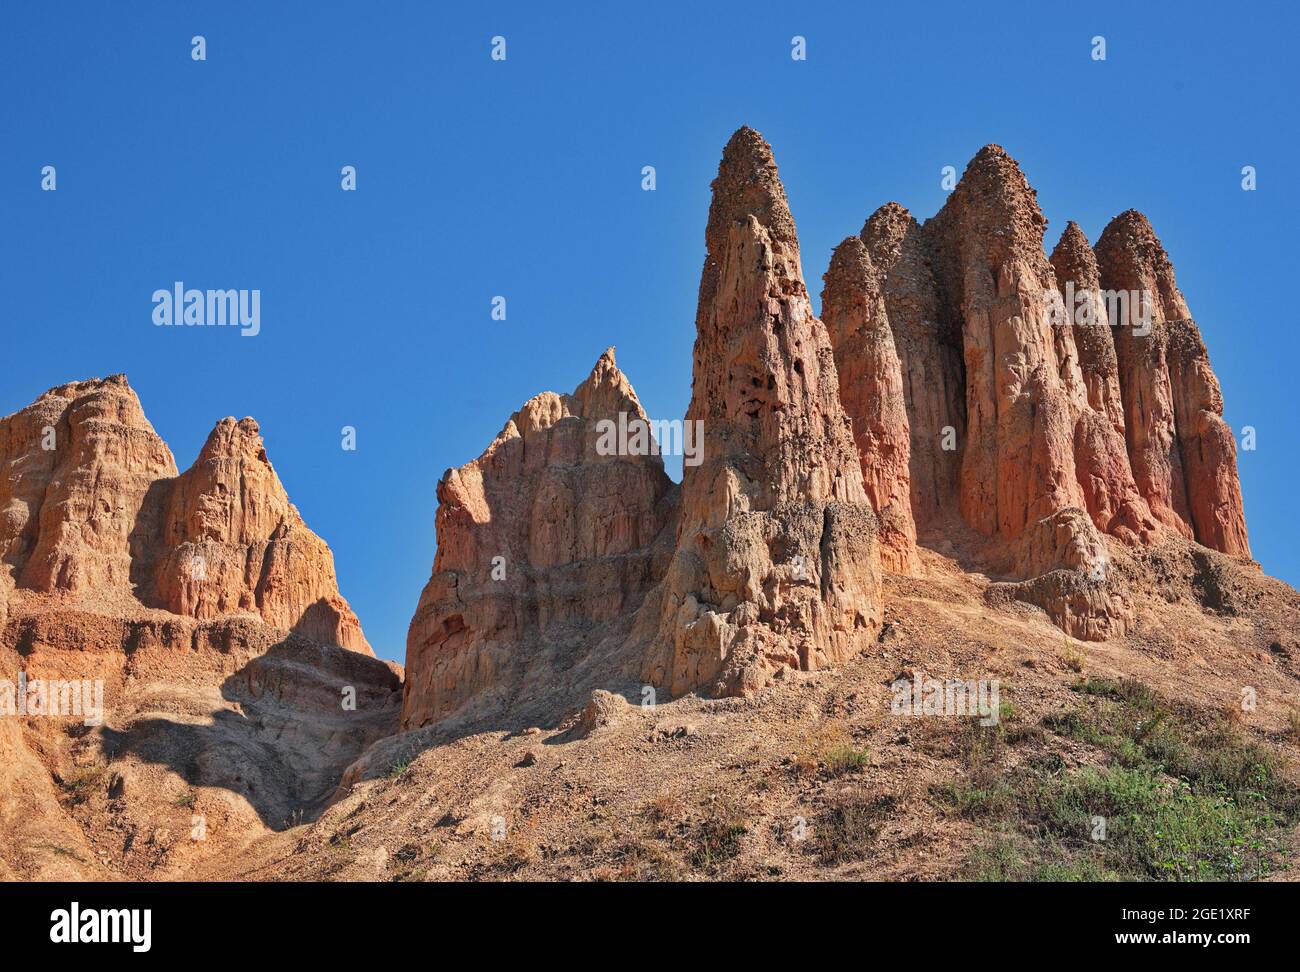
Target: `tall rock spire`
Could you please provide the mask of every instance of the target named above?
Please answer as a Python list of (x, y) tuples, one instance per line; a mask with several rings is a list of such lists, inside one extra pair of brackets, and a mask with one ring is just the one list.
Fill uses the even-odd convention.
[(1082, 411), (1075, 435), (1076, 476), (1082, 489), (1090, 518), (1099, 529), (1132, 543), (1149, 538), (1155, 528), (1150, 511), (1136, 486), (1127, 452), (1123, 403), (1118, 365), (1107, 306), (1101, 292), (1099, 273), (1093, 251), (1078, 224), (1069, 222), (1050, 258), (1062, 297), (1065, 320), (1056, 323), (1070, 327), (1086, 391), (1088, 408)]
[(959, 436), (965, 429), (964, 371), (960, 323), (944, 315), (932, 267), (932, 256), (927, 235), (903, 206), (890, 202), (877, 209), (859, 232), (879, 279), (900, 366), (910, 435), (910, 477), (911, 507), (918, 531), (944, 531), (946, 521), (957, 513), (960, 463)]
[(693, 392), (686, 421), (702, 423), (704, 450), (701, 464), (684, 468), (679, 544), (661, 594), (659, 623), (643, 669), (643, 678), (675, 694), (699, 687), (720, 694), (753, 690), (780, 666), (815, 668), (849, 656), (878, 626), (880, 615), (875, 517), (867, 500), (850, 423), (840, 403), (838, 378), (827, 330), (812, 311), (801, 268), (796, 231), (770, 148), (756, 131), (742, 127), (727, 144), (713, 187), (697, 316)]
[(915, 573), (919, 567), (911, 502), (910, 435), (901, 366), (880, 285), (879, 275), (860, 237), (848, 237), (834, 250), (822, 295), (822, 313), (834, 350), (842, 403), (852, 422), (867, 496), (880, 522), (880, 556), (884, 569), (902, 573)]
[(1236, 464), (1236, 443), (1223, 418), (1222, 396), (1201, 337), (1175, 279), (1173, 266), (1145, 216), (1131, 209), (1112, 219), (1097, 242), (1096, 253), (1103, 288), (1123, 297), (1114, 335), (1124, 404), (1128, 447), (1136, 482), (1155, 516), (1166, 525), (1207, 546), (1231, 554), (1250, 554)]
[(934, 222), (940, 283), (951, 312), (962, 321), (967, 419), (962, 460), (960, 506), (963, 518), (980, 532), (1005, 539), (1016, 539), (1028, 525), (1060, 509), (1086, 505), (1074, 472), (1073, 449), (1074, 429), (1084, 395), (1070, 330), (1051, 327), (1052, 302), (1057, 300), (1054, 274), (1043, 251), (1044, 219), (1019, 165), (999, 146), (989, 145), (976, 155)]

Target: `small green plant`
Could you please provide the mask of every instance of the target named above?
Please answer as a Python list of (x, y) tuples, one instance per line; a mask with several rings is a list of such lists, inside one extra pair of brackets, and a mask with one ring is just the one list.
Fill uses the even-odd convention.
[(33, 850), (45, 849), (50, 851), (57, 856), (68, 857), (80, 863), (84, 863), (83, 858), (75, 852), (59, 845), (47, 843), (33, 845)]
[(826, 771), (832, 776), (841, 776), (849, 773), (858, 772), (865, 768), (869, 763), (869, 750), (865, 747), (859, 748), (847, 743), (832, 747), (825, 754)]
[(406, 772), (410, 765), (410, 760), (401, 760), (391, 766), (385, 775), (387, 779), (394, 780), (400, 777)]
[(178, 808), (183, 808), (192, 809), (196, 803), (196, 794), (192, 789), (179, 796), (173, 801), (173, 805)]
[(73, 775), (58, 780), (61, 787), (72, 799), (73, 804), (83, 804), (97, 788), (103, 785), (107, 771), (105, 767), (88, 767), (80, 770)]

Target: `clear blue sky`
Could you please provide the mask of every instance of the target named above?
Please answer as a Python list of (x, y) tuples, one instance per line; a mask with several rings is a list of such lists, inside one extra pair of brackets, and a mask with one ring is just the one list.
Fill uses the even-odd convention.
[[(805, 272), (815, 294), (833, 246), (891, 198), (925, 218), (941, 206), (940, 168), (963, 165), (986, 142), (1000, 142), (1022, 164), (1049, 219), (1048, 248), (1071, 218), (1094, 240), (1109, 218), (1130, 206), (1146, 212), (1169, 250), (1223, 386), (1231, 426), (1256, 426), (1259, 449), (1240, 458), (1252, 550), (1269, 573), (1300, 583), (1295, 498), (1300, 429), (1295, 405), (1300, 349), (1288, 288), (1295, 279), (1297, 101), (1294, 4), (1104, 3), (1085, 13), (1071, 5), (729, 3), (586, 4), (581, 12), (544, 12), (543, 4), (327, 3), (6, 3), (0, 15), (0, 280), (4, 295), (0, 415), (69, 380), (126, 371), (153, 423), (185, 469), (219, 417), (253, 415), (261, 422), (272, 461), (307, 522), (333, 546), (342, 588), (381, 656), (402, 659), (407, 625), (434, 558), (435, 483), (444, 469), (476, 457), (516, 407), (541, 389), (572, 390), (609, 344), (653, 417), (681, 417), (689, 400), (694, 311), (710, 183), (727, 136), (747, 123), (772, 141), (800, 232)], [(150, 294), (178, 279), (190, 286), (262, 290), (262, 334), (152, 326)], [(359, 191), (340, 191), (340, 167), (357, 166)], [(58, 191), (40, 191), (40, 169), (57, 166)], [(658, 191), (641, 191), (641, 167), (657, 166)], [(1240, 169), (1257, 166), (1259, 190), (1242, 192)], [(791, 61), (790, 38), (807, 37), (808, 61)], [(492, 296), (508, 297), (507, 321), (490, 320)], [(340, 449), (342, 426), (358, 428), (357, 452)], [(490, 38), (507, 37), (507, 61), (490, 60)], [(192, 61), (190, 38), (206, 37), (207, 62)], [(1107, 61), (1090, 59), (1091, 37), (1106, 37)]]

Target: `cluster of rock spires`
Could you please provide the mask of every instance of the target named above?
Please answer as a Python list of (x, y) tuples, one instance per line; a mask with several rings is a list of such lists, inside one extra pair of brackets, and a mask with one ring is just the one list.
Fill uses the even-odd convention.
[[(494, 714), (528, 721), (542, 697), (576, 700), (592, 688), (637, 682), (671, 697), (693, 689), (721, 695), (750, 693), (783, 668), (814, 669), (843, 659), (872, 642), (881, 622), (880, 572), (919, 574), (921, 545), (960, 535), (978, 538), (969, 558), (996, 578), (989, 595), (1037, 603), (1069, 634), (1095, 640), (1124, 634), (1134, 619), (1122, 580), (1108, 569), (1108, 544), (1149, 545), (1168, 531), (1228, 554), (1249, 556), (1233, 439), (1200, 334), (1176, 285), (1170, 261), (1144, 217), (1130, 210), (1111, 221), (1093, 251), (1077, 225), (1070, 222), (1049, 260), (1044, 248), (1045, 219), (1019, 166), (997, 145), (979, 151), (939, 214), (921, 225), (896, 202), (882, 207), (836, 249), (825, 277), (821, 320), (814, 314), (804, 282), (795, 227), (770, 148), (757, 132), (742, 127), (724, 149), (706, 229), (689, 420), (704, 423), (703, 461), (671, 484), (657, 455), (604, 456), (594, 446), (600, 421), (646, 416), (609, 350), (573, 396), (541, 395), (526, 404), (479, 459), (447, 473), (438, 486), (438, 557), (409, 634), (403, 728)], [(1113, 316), (1104, 292), (1140, 295)]]
[[(494, 718), (529, 726), (601, 688), (642, 686), (670, 698), (695, 689), (717, 695), (750, 694), (784, 669), (815, 669), (846, 659), (872, 642), (882, 622), (881, 573), (923, 574), (922, 546), (938, 546), (994, 579), (985, 597), (1033, 602), (1077, 638), (1121, 636), (1134, 622), (1124, 580), (1108, 567), (1111, 549), (1181, 537), (1231, 555), (1249, 556), (1233, 437), (1223, 419), (1222, 394), (1168, 258), (1145, 218), (1130, 210), (1110, 222), (1094, 249), (1071, 222), (1048, 259), (1043, 247), (1046, 222), (1018, 165), (997, 145), (979, 151), (940, 212), (922, 225), (895, 202), (880, 208), (833, 252), (817, 317), (805, 285), (795, 226), (770, 148), (757, 132), (742, 127), (724, 149), (706, 229), (688, 422), (703, 429), (702, 460), (672, 484), (657, 453), (599, 448), (602, 426), (648, 419), (609, 349), (571, 396), (545, 392), (524, 404), (479, 459), (447, 472), (438, 486), (437, 559), (409, 630), (402, 727)], [(242, 616), (326, 644), (371, 653), (356, 617), (339, 594), (329, 547), (305, 526), (270, 465), (255, 421), (222, 419), (191, 469), (181, 474), (122, 376), (56, 387), (0, 426), (0, 626), (16, 590), (132, 604), (202, 621)], [(1112, 310), (1108, 293), (1147, 295)]]
[(192, 467), (179, 475), (170, 450), (154, 430), (123, 375), (54, 387), (26, 409), (0, 420), (0, 550), (0, 622), (7, 615), (7, 592), (19, 589), (157, 609), (202, 620), (244, 614), (319, 642), (373, 654), (356, 617), (339, 592), (329, 547), (305, 525), (270, 464), (255, 420), (226, 418), (217, 424)]

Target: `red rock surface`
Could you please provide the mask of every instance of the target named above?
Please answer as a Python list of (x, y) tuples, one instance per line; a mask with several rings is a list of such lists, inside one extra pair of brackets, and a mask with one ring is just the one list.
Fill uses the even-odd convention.
[(780, 667), (814, 669), (850, 656), (872, 637), (880, 621), (876, 519), (867, 498), (849, 420), (841, 404), (835, 362), (826, 328), (813, 313), (803, 278), (795, 227), (770, 148), (757, 132), (743, 127), (727, 143), (713, 188), (697, 314), (692, 397), (686, 420), (703, 422), (705, 448), (702, 465), (684, 469), (678, 547), (659, 596), (658, 625), (642, 669), (642, 679), (675, 695), (699, 687), (715, 694), (738, 694), (760, 687)]
[(254, 420), (219, 422), (192, 469), (178, 477), (171, 453), (153, 429), (123, 375), (53, 388), (28, 407), (0, 421), (0, 517), (0, 586), (44, 593), (64, 593), (119, 613), (154, 607), (200, 619), (252, 613), (277, 630), (295, 631), (314, 640), (371, 653), (357, 619), (338, 592), (331, 551), (304, 525), (271, 467)]
[(1064, 300), (1087, 396), (1087, 409), (1082, 410), (1075, 432), (1075, 465), (1089, 515), (1098, 528), (1129, 542), (1151, 539), (1155, 526), (1146, 503), (1138, 491), (1127, 454), (1123, 400), (1115, 345), (1094, 253), (1076, 222), (1069, 222), (1050, 258)]
[(217, 423), (194, 464), (167, 489), (161, 532), (161, 555), (153, 572), (158, 598), (169, 611), (204, 619), (236, 612), (256, 612), (272, 627), (296, 631), (315, 640), (370, 652), (357, 619), (338, 592), (332, 555), (326, 543), (307, 528), (270, 464), (257, 423), (249, 417), (239, 421), (228, 417)]
[(916, 546), (916, 527), (912, 512), (910, 458), (911, 440), (900, 360), (880, 286), (880, 276), (860, 237), (848, 237), (833, 253), (822, 296), (822, 315), (833, 347), (843, 406), (851, 420), (867, 497), (879, 520), (882, 568), (899, 573), (916, 573), (920, 567)]
[(1069, 328), (1052, 328), (1048, 295), (1056, 292), (1055, 279), (1042, 247), (1045, 224), (1033, 192), (1016, 163), (1000, 147), (990, 145), (979, 151), (939, 214), (927, 227), (934, 236), (939, 283), (947, 306), (962, 322), (966, 398), (959, 505), (964, 520), (983, 534), (1013, 541), (1029, 524), (1059, 509), (1084, 506), (1084, 497), (1074, 470), (1074, 430), (1083, 402), (1082, 382)]
[(537, 716), (528, 703), (575, 704), (598, 684), (631, 676), (634, 662), (623, 642), (633, 612), (662, 573), (666, 551), (656, 549), (656, 539), (670, 544), (677, 491), (664, 472), (660, 455), (601, 455), (600, 421), (646, 420), (645, 413), (609, 349), (571, 396), (545, 392), (524, 403), (478, 460), (448, 471), (438, 484), (437, 558), (409, 630), (402, 726), (414, 728), (455, 715), (464, 720), (502, 714), (521, 722)]
[(919, 532), (942, 532), (957, 508), (961, 452), (959, 435), (965, 428), (965, 396), (960, 323), (944, 313), (934, 274), (930, 240), (906, 209), (896, 203), (888, 203), (872, 214), (859, 233), (879, 277), (902, 374), (910, 437), (910, 469), (911, 507)]
[(1130, 301), (1127, 318), (1116, 323), (1115, 341), (1124, 402), (1128, 448), (1137, 484), (1159, 522), (1209, 547), (1235, 555), (1250, 555), (1236, 464), (1236, 443), (1223, 418), (1222, 396), (1199, 331), (1176, 282), (1172, 264), (1145, 216), (1131, 209), (1110, 221), (1095, 247), (1102, 285), (1108, 290), (1150, 294), (1150, 334), (1143, 335), (1137, 321), (1138, 309)]
[[(1128, 545), (1158, 543), (1161, 525), (1227, 554), (1248, 555), (1233, 437), (1223, 420), (1221, 393), (1164, 251), (1142, 216), (1127, 212), (1108, 227), (1094, 253), (1076, 223), (1068, 224), (1049, 261), (1042, 250), (1046, 221), (1019, 166), (997, 145), (980, 150), (938, 215), (920, 227), (902, 207), (891, 203), (874, 213), (862, 230), (869, 267), (846, 240), (833, 257), (827, 283), (855, 278), (877, 280), (902, 377), (902, 397), (910, 438), (911, 507), (921, 540), (946, 550), (956, 541), (953, 513), (988, 540), (970, 555), (1024, 581), (1071, 567), (1064, 550), (1101, 544), (1091, 527)], [(844, 401), (854, 420), (866, 481), (897, 482), (896, 449), (882, 450), (881, 416), (893, 414), (894, 389), (876, 375), (889, 350), (840, 337), (850, 330), (833, 326)], [(1103, 638), (1124, 630), (1130, 620), (1118, 578), (1099, 583), (1084, 576), (1036, 584), (1030, 598), (1080, 637)], [(1101, 288), (1153, 294), (1154, 324), (1150, 337), (1138, 329), (1138, 301), (1118, 305), (1127, 317), (1112, 321), (1107, 312), (1116, 299)], [(838, 283), (824, 295), (827, 320), (848, 319), (847, 285)], [(858, 282), (856, 318), (873, 319), (880, 314), (874, 288)], [(1033, 539), (1049, 524), (1051, 533), (1075, 531), (1072, 543), (1043, 545)], [(1057, 550), (1060, 564), (1026, 557), (1026, 548)], [(945, 429), (958, 444), (957, 452), (942, 449)], [(1071, 514), (1083, 510), (1091, 524)]]

